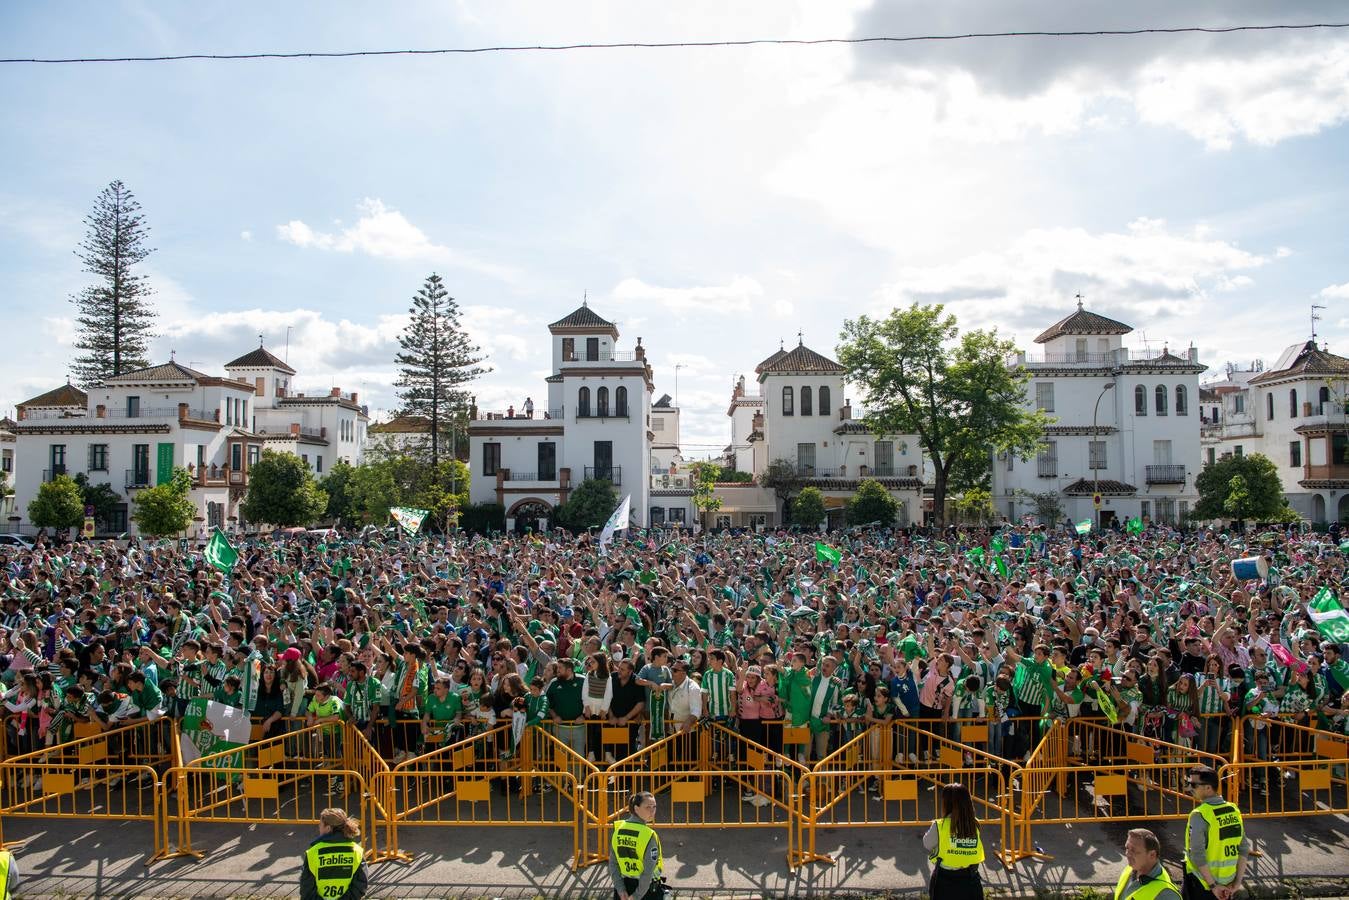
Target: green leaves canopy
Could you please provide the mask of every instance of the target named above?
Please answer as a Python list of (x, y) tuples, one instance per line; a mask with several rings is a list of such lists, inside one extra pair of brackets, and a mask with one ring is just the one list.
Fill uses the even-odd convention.
[[(1233, 456), (1222, 458), (1203, 468), (1195, 482), (1200, 495), (1193, 514), (1199, 519), (1226, 518), (1264, 520), (1276, 517), (1286, 505), (1276, 465), (1261, 453), (1239, 457)], [(1233, 498), (1232, 507), (1228, 506), (1229, 498)], [(1234, 478), (1241, 479), (1234, 486)]]
[(249, 521), (265, 523), (280, 527), (310, 526), (324, 514), (328, 497), (318, 486), (307, 465), (295, 454), (266, 450), (258, 461), (250, 466), (248, 492), (242, 507), (243, 514)]

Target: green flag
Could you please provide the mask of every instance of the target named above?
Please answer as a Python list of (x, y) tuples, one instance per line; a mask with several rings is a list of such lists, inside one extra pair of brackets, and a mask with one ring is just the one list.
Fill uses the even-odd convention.
[(828, 545), (818, 541), (814, 543), (817, 560), (835, 566), (839, 564), (841, 560), (841, 553)]
[(398, 525), (402, 527), (408, 533), (415, 534), (419, 532), (425, 519), (429, 514), (428, 510), (403, 507), (390, 508), (390, 514)]
[(1075, 527), (1076, 532), (1080, 535), (1084, 535), (1090, 533), (1092, 529), (1092, 519), (1086, 519), (1077, 523)]
[(1129, 519), (1126, 525), (1127, 532), (1132, 535), (1136, 535), (1140, 534), (1144, 531), (1144, 527), (1143, 523), (1139, 517), (1134, 517)]
[(238, 560), (239, 555), (220, 528), (216, 526), (204, 552), (204, 556), (207, 563), (223, 572), (230, 572)]
[(1349, 615), (1328, 587), (1322, 587), (1308, 605), (1308, 614), (1322, 635), (1328, 640), (1343, 644), (1349, 641)]
[(1001, 553), (1006, 549), (1007, 545), (1006, 539), (1003, 535), (999, 534), (992, 537), (990, 543), (990, 547), (994, 553)]
[(1008, 575), (1008, 567), (1002, 556), (996, 556), (993, 561), (993, 566), (1002, 578), (1006, 578)]
[(982, 567), (985, 559), (985, 550), (981, 547), (974, 547), (966, 551), (965, 556), (968, 561), (977, 566)]

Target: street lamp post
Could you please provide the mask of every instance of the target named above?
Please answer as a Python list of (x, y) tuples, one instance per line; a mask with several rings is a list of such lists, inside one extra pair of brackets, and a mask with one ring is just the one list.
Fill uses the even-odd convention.
[[(1093, 501), (1095, 516), (1095, 529), (1099, 534), (1101, 527), (1101, 512), (1100, 507), (1097, 503), (1097, 497), (1099, 493), (1099, 474), (1100, 468), (1098, 460), (1098, 465), (1093, 465)], [(1090, 441), (1098, 438), (1097, 427), (1097, 418), (1100, 402), (1107, 392), (1116, 387), (1113, 381), (1105, 384), (1097, 398), (1094, 406), (1092, 432), (1089, 442), (1089, 465), (1090, 463)]]

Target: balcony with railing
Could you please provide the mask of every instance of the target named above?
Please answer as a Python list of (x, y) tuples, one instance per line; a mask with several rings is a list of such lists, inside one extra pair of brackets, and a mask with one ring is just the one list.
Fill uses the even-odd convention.
[(1167, 464), (1163, 465), (1145, 465), (1145, 482), (1150, 485), (1159, 485), (1184, 484), (1186, 480), (1186, 466), (1182, 464)]
[(1173, 353), (1163, 359), (1160, 351), (1142, 351), (1120, 348), (1113, 351), (1103, 353), (1095, 352), (1045, 353), (1033, 356), (1023, 353), (1016, 353), (1011, 360), (1012, 364), (1030, 367), (1079, 367), (1094, 368), (1120, 366), (1131, 363), (1153, 363), (1159, 365), (1189, 365), (1189, 361), (1184, 356)]
[(563, 363), (623, 362), (631, 362), (640, 358), (635, 351), (624, 351), (601, 349), (595, 352), (588, 353), (584, 350), (563, 355)]
[(114, 419), (179, 419), (179, 409), (176, 405), (169, 407), (141, 407), (130, 409), (123, 407), (114, 407), (105, 409), (103, 418)]
[(541, 410), (537, 408), (528, 413), (523, 409), (510, 407), (505, 410), (492, 410), (474, 409), (473, 414), (473, 421), (487, 421), (510, 420), (514, 423), (533, 421), (556, 420), (562, 420), (564, 413), (563, 407), (552, 408)]
[(1303, 467), (1304, 471), (1303, 480), (1312, 480), (1316, 481), (1329, 480), (1349, 480), (1349, 463), (1331, 463), (1329, 464), (1314, 465), (1308, 464)]
[(621, 486), (621, 466), (598, 467), (586, 466), (584, 469), (584, 480), (593, 480), (607, 481), (616, 487)]
[(125, 479), (124, 484), (127, 489), (137, 489), (150, 487), (153, 483), (150, 471), (147, 469), (133, 469), (125, 470)]
[(1042, 454), (1037, 455), (1037, 476), (1043, 478), (1053, 478), (1057, 477), (1057, 458), (1056, 454)]
[(42, 481), (45, 483), (52, 481), (57, 477), (68, 474), (66, 465), (57, 465), (51, 468), (43, 470)]

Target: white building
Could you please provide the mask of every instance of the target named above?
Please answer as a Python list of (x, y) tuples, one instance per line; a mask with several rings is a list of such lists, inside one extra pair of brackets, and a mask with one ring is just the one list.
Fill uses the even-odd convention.
[(6, 417), (0, 420), (0, 473), (4, 474), (0, 482), (6, 492), (0, 498), (0, 527), (4, 526), (13, 513), (14, 499), (12, 492), (15, 480), (14, 459), (16, 440), (14, 433), (15, 422)]
[(474, 410), (469, 427), (471, 487), (471, 503), (496, 502), (505, 507), (508, 529), (537, 527), (586, 479), (604, 479), (614, 484), (619, 497), (631, 497), (631, 522), (636, 528), (662, 524), (676, 517), (688, 522), (691, 505), (685, 496), (671, 495), (652, 505), (653, 447), (652, 372), (639, 336), (633, 350), (618, 350), (619, 329), (584, 305), (549, 326), (552, 346), (551, 374), (547, 377), (547, 405), (540, 409), (493, 411)]
[(137, 532), (130, 518), (136, 492), (169, 481), (176, 466), (188, 470), (199, 515), (191, 535), (216, 526), (232, 530), (247, 527), (239, 508), (248, 488), (248, 471), (266, 448), (296, 453), (321, 477), (338, 458), (359, 465), (367, 415), (354, 394), (342, 395), (339, 389), (315, 398), (289, 392), (293, 370), (260, 346), (226, 366), (227, 377), (210, 376), (172, 361), (115, 376), (88, 393), (68, 384), (18, 405), (14, 434), (15, 501), (13, 522), (21, 527), (27, 524), (27, 506), (42, 483), (60, 475), (84, 474), (91, 484), (107, 484), (125, 500), (99, 528), (103, 533)]
[(845, 505), (862, 479), (877, 479), (900, 502), (899, 524), (923, 521), (924, 458), (916, 436), (874, 435), (860, 419), (854, 419), (851, 404), (845, 397), (844, 367), (800, 343), (789, 351), (782, 348), (756, 366), (759, 387), (757, 396), (748, 395), (742, 378), (737, 380), (728, 412), (732, 425), (732, 439), (726, 454), (738, 470), (751, 472), (757, 480), (752, 484), (723, 484), (716, 487), (723, 504), (714, 521), (722, 527), (774, 526), (782, 523), (774, 492), (758, 483), (773, 461), (789, 460), (805, 484), (816, 486), (824, 493), (830, 527), (843, 524)]
[[(366, 458), (396, 456), (430, 450), (431, 424), (429, 417), (417, 415), (402, 415), (391, 418), (388, 422), (373, 423), (368, 426), (364, 454)], [(446, 446), (441, 448), (447, 458), (450, 454), (450, 448)]]
[(1031, 359), (1022, 351), (1014, 362), (1030, 375), (1025, 398), (1026, 408), (1043, 410), (1056, 420), (1046, 429), (1044, 448), (1030, 460), (1000, 453), (993, 461), (992, 493), (996, 511), (1013, 520), (1036, 511), (1029, 494), (1056, 493), (1065, 516), (1077, 521), (1095, 516), (1093, 493), (1101, 494), (1101, 524), (1137, 516), (1175, 524), (1199, 498), (1193, 482), (1200, 469), (1200, 427), (1198, 375), (1205, 370), (1192, 346), (1182, 358), (1164, 348), (1160, 354), (1132, 351), (1122, 346), (1122, 338), (1133, 331), (1128, 325), (1083, 309), (1079, 300), (1078, 309), (1043, 332), (1034, 340), (1044, 347), (1042, 357)]
[(1314, 523), (1349, 519), (1349, 396), (1349, 361), (1309, 341), (1288, 346), (1271, 369), (1231, 370), (1225, 380), (1205, 385), (1220, 402), (1205, 403), (1204, 462), (1208, 465), (1225, 456), (1266, 455), (1278, 469), (1285, 496), (1296, 511)]

